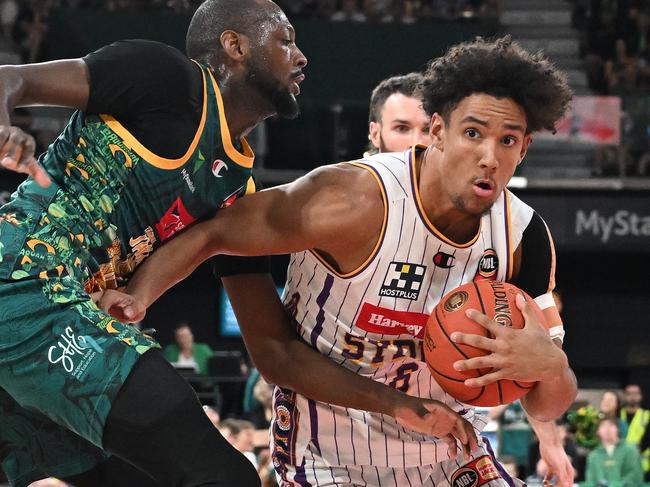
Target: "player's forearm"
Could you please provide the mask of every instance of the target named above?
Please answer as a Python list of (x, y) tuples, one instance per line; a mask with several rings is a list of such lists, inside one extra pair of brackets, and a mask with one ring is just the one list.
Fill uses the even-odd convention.
[(126, 292), (134, 297), (147, 308), (161, 296), (167, 290), (190, 275), (200, 264), (212, 255), (210, 251), (209, 233), (204, 231), (202, 227), (210, 223), (204, 223), (191, 228), (177, 236), (158, 249), (138, 267), (126, 288)]
[(312, 399), (342, 406), (393, 415), (396, 404), (402, 395), (394, 389), (367, 378), (362, 377), (335, 363), (306, 344), (298, 337), (280, 301), (270, 276), (250, 274), (230, 276), (222, 280), (236, 315), (247, 348), (255, 365), (268, 382), (296, 391)]
[(563, 415), (573, 402), (577, 394), (577, 382), (574, 373), (567, 365), (559, 375), (552, 379), (538, 382), (533, 389), (522, 398), (522, 404), (530, 416), (542, 422), (552, 421)]
[(21, 78), (15, 68), (11, 66), (2, 66), (0, 69), (0, 125), (10, 125), (10, 114), (13, 109), (19, 102), (24, 85)]
[(350, 408), (380, 413), (394, 416), (394, 411), (400, 397), (401, 393), (394, 389), (368, 378), (361, 376), (338, 364), (316, 351), (297, 338), (287, 343), (283, 350), (283, 354), (275, 360), (269, 359), (266, 365), (268, 380), (279, 386), (293, 390), (313, 400)]
[(529, 424), (530, 424), (541, 444), (544, 444), (557, 446), (561, 445), (562, 441), (554, 421), (541, 421), (532, 416), (528, 411), (526, 411)]

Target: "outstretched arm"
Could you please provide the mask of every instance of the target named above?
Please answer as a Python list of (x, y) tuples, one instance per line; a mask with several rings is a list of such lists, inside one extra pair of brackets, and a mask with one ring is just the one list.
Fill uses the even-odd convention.
[(19, 127), (11, 126), (10, 113), (16, 107), (35, 105), (67, 106), (72, 108), (85, 109), (89, 94), (89, 81), (88, 68), (82, 59), (73, 59), (26, 65), (0, 67), (0, 163), (7, 169), (31, 175), (42, 186), (49, 186), (49, 176), (38, 164), (34, 156), (35, 144), (33, 137), (22, 131)]
[(146, 308), (168, 289), (185, 278), (203, 261), (216, 254), (228, 254), (250, 256), (290, 253), (310, 249), (319, 249), (328, 255), (345, 259), (358, 254), (360, 263), (367, 255), (359, 255), (376, 242), (383, 219), (383, 204), (378, 186), (368, 171), (345, 165), (321, 168), (292, 183), (249, 195), (217, 213), (211, 220), (196, 225), (172, 239), (155, 252), (141, 265), (127, 287), (128, 293), (132, 295)]
[(247, 348), (257, 368), (267, 381), (276, 385), (296, 391), (314, 400), (362, 410), (386, 414), (395, 418), (405, 427), (430, 435), (442, 438), (450, 445), (450, 452), (456, 453), (456, 438), (460, 443), (466, 455), (477, 446), (473, 429), (470, 424), (442, 403), (406, 395), (390, 387), (359, 375), (337, 364), (304, 343), (292, 328), (270, 276), (263, 274), (249, 274), (221, 278), (233, 306)]

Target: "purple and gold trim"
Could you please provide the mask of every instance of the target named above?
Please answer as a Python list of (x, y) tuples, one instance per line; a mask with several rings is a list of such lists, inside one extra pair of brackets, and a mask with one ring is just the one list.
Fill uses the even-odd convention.
[(424, 209), (421, 199), (417, 182), (416, 161), (416, 150), (420, 147), (414, 146), (410, 152), (409, 155), (410, 181), (412, 193), (414, 197), (416, 208), (421, 220), (427, 229), (442, 241), (456, 248), (467, 248), (472, 246), (479, 238), (481, 231), (482, 220), (476, 235), (469, 241), (465, 243), (458, 243), (451, 240), (441, 233), (429, 219)]

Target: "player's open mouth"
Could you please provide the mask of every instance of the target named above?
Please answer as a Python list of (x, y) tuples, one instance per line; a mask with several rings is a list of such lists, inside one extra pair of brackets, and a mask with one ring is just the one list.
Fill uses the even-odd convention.
[(475, 194), (480, 197), (489, 197), (493, 195), (495, 190), (495, 186), (493, 182), (488, 179), (476, 179), (473, 184), (473, 189)]
[(301, 74), (297, 76), (292, 78), (290, 88), (291, 93), (295, 95), (296, 96), (300, 94), (300, 89), (299, 85), (305, 78), (305, 74)]

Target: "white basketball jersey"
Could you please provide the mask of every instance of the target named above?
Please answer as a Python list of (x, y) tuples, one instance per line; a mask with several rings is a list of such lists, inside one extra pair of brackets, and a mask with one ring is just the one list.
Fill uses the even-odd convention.
[[(508, 280), (512, 273), (513, 254), (534, 211), (506, 190), (482, 218), (479, 233), (469, 242), (457, 244), (442, 235), (428, 220), (422, 208), (415, 178), (415, 154), (414, 150), (396, 154), (380, 154), (352, 163), (370, 171), (377, 180), (384, 196), (385, 218), (381, 235), (373, 253), (359, 269), (346, 275), (339, 274), (314, 252), (308, 251), (291, 255), (283, 301), (297, 321), (302, 338), (327, 357), (359, 374), (390, 385), (410, 395), (440, 400), (461, 413), (480, 431), (487, 421), (472, 409), (443, 392), (429, 373), (423, 355), (423, 339), (425, 323), (442, 296), (454, 288), (477, 278)], [(287, 463), (299, 466), (308, 442), (313, 443), (329, 465), (371, 465), (379, 467), (408, 467), (433, 464), (448, 458), (448, 448), (443, 442), (402, 428), (390, 417), (316, 402), (278, 388), (275, 395), (274, 450)]]

